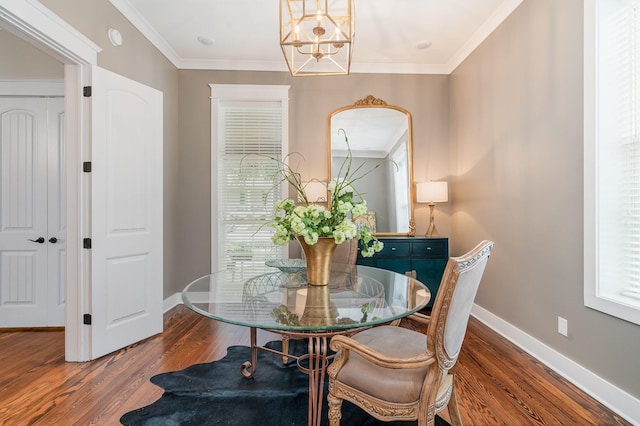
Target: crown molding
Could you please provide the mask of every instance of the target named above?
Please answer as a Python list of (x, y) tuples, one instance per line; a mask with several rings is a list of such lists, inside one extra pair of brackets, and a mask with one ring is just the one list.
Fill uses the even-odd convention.
[(289, 71), (283, 57), (282, 61), (263, 61), (241, 60), (230, 60), (186, 59), (181, 59), (179, 62), (180, 66), (177, 68), (184, 69), (217, 70), (255, 71)]
[(128, 20), (175, 66), (180, 69), (180, 66), (182, 59), (177, 53), (169, 44), (135, 8), (131, 4), (128, 0), (110, 0), (111, 4), (124, 15), (124, 17)]
[[(247, 71), (260, 71), (289, 72), (284, 59), (281, 61), (242, 61), (220, 60), (200, 60), (180, 59), (176, 66), (181, 69), (200, 70), (224, 70)], [(366, 74), (370, 73), (385, 74), (449, 74), (449, 66), (446, 64), (406, 64), (374, 63), (362, 63), (352, 62), (350, 73), (355, 74), (359, 73)]]
[(494, 30), (505, 21), (508, 16), (521, 4), (523, 0), (505, 0), (485, 22), (480, 27), (460, 49), (447, 64), (448, 74), (452, 73)]
[(352, 62), (350, 70), (351, 73), (364, 73), (391, 74), (449, 74), (449, 67), (445, 64), (426, 64), (404, 63), (364, 63)]
[[(135, 8), (131, 4), (128, 0), (110, 0), (113, 6), (117, 9), (175, 66), (179, 69), (256, 71), (277, 71), (288, 72), (285, 61), (275, 61), (196, 59), (182, 58)], [(523, 0), (504, 0), (494, 12), (453, 56), (450, 61), (445, 64), (387, 63), (365, 63), (351, 62), (350, 73), (407, 74), (450, 74), (521, 4)]]

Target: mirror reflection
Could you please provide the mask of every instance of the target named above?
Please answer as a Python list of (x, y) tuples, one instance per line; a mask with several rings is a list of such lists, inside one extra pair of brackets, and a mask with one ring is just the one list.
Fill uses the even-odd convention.
[(362, 169), (367, 170), (384, 160), (384, 164), (358, 183), (358, 189), (366, 199), (369, 212), (365, 217), (359, 219), (375, 230), (376, 235), (415, 235), (413, 215), (411, 114), (399, 106), (388, 105), (382, 100), (369, 96), (352, 105), (338, 109), (329, 115), (329, 175), (332, 179), (338, 175), (340, 166), (344, 160), (347, 150), (344, 136), (338, 129), (345, 129), (353, 157), (353, 169), (366, 162)]

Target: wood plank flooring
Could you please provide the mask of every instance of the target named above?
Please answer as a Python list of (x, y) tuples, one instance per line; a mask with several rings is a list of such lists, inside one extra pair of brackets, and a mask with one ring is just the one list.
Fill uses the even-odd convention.
[[(38, 425), (118, 425), (120, 416), (128, 411), (151, 403), (161, 396), (162, 390), (149, 382), (151, 376), (163, 372), (181, 369), (193, 364), (212, 361), (224, 356), (229, 345), (249, 344), (249, 332), (245, 328), (206, 319), (180, 305), (165, 315), (165, 333), (93, 361), (85, 363), (64, 363), (64, 331), (32, 331), (0, 330), (0, 424), (9, 426)], [(472, 319), (458, 363), (458, 392), (461, 415), (466, 425), (630, 425), (625, 421), (476, 320)], [(265, 342), (279, 337), (259, 331), (259, 341)], [(413, 327), (408, 321), (404, 326)]]

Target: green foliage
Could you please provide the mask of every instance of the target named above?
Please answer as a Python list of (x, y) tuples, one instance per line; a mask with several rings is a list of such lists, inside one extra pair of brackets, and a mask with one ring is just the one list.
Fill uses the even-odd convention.
[(347, 155), (338, 171), (338, 177), (331, 180), (326, 187), (330, 197), (328, 207), (308, 202), (300, 173), (293, 171), (285, 161), (281, 161), (280, 171), (283, 181), (287, 181), (295, 190), (299, 203), (297, 204), (291, 199), (287, 199), (277, 202), (275, 207), (276, 213), (271, 224), (275, 229), (275, 233), (271, 240), (277, 245), (286, 245), (289, 241), (301, 236), (307, 244), (313, 245), (322, 237), (333, 237), (338, 245), (355, 237), (360, 243), (362, 256), (369, 257), (383, 249), (383, 243), (378, 240), (367, 226), (357, 226), (353, 219), (367, 213), (367, 207), (366, 202), (355, 188), (354, 183), (361, 179), (380, 166), (382, 162), (375, 165), (372, 169), (363, 171), (364, 163), (352, 170), (352, 155), (346, 133), (340, 129), (344, 135), (347, 148)]

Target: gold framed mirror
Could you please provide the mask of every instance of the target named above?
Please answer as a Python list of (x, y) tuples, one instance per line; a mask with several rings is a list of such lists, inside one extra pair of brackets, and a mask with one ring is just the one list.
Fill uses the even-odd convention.
[(347, 147), (344, 135), (339, 129), (344, 129), (349, 141), (355, 167), (364, 162), (372, 166), (386, 160), (383, 165), (358, 182), (358, 189), (367, 200), (368, 214), (359, 219), (374, 229), (375, 236), (415, 236), (414, 208), (412, 149), (412, 121), (411, 114), (403, 108), (388, 104), (384, 101), (370, 95), (351, 105), (337, 109), (329, 115), (328, 159), (329, 177), (333, 179), (344, 159)]

